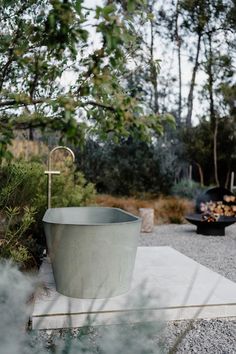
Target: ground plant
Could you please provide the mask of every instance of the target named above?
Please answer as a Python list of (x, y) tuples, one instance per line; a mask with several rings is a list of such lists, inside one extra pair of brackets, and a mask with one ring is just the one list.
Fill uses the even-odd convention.
[[(42, 163), (34, 162), (16, 161), (11, 163), (2, 165), (0, 171), (0, 220), (1, 224), (0, 235), (0, 240), (1, 244), (0, 253), (0, 258), (10, 258), (23, 267), (39, 265), (41, 255), (45, 246), (42, 225), (42, 218), (47, 206), (47, 180), (44, 171), (47, 168)], [(52, 206), (55, 207), (79, 206), (91, 203), (95, 195), (95, 190), (93, 185), (87, 182), (82, 174), (66, 168), (62, 173), (53, 180), (52, 197)]]
[(186, 198), (190, 200), (194, 200), (209, 187), (204, 186), (199, 183), (198, 183), (191, 179), (183, 179), (179, 182), (174, 184), (171, 189), (171, 194), (184, 198)]
[[(30, 307), (26, 305), (27, 299), (30, 298), (35, 287), (35, 279), (23, 274), (14, 266), (8, 262), (0, 263), (0, 311), (2, 315), (1, 320), (0, 340), (1, 344), (0, 350), (0, 354), (20, 354), (24, 353), (39, 354), (53, 353), (58, 354), (78, 354), (83, 353), (112, 354), (127, 353), (127, 347), (130, 352), (140, 354), (156, 354), (161, 353), (162, 341), (155, 341), (155, 335), (163, 330), (163, 321), (155, 322), (147, 322), (147, 318), (143, 317), (143, 324), (131, 326), (126, 325), (118, 326), (110, 326), (100, 327), (96, 341), (94, 343), (93, 334), (93, 328), (84, 327), (73, 335), (73, 330), (62, 331), (61, 338), (56, 341), (45, 341), (46, 337), (37, 332), (24, 330), (27, 326)], [(148, 296), (140, 296), (139, 301), (148, 301)]]
[(108, 195), (97, 195), (95, 200), (97, 205), (112, 207), (120, 208), (125, 210), (136, 215), (140, 215), (139, 208), (154, 208), (154, 220), (155, 224), (170, 223), (177, 223), (177, 224), (185, 222), (184, 215), (193, 212), (194, 208), (194, 203), (187, 199), (175, 197), (161, 197), (152, 199), (150, 198), (143, 199), (122, 197), (116, 197)]
[(125, 196), (130, 196), (142, 198), (146, 194), (156, 196), (162, 194), (169, 194), (171, 188), (174, 183), (175, 175), (175, 168), (177, 164), (177, 158), (170, 144), (163, 146), (164, 142), (161, 138), (155, 142), (149, 143), (133, 139), (130, 137), (126, 139), (121, 139), (118, 143), (114, 143), (111, 139), (105, 142), (89, 139), (86, 142), (84, 149), (77, 149), (77, 165), (79, 170), (83, 171), (87, 180), (93, 182), (96, 186), (98, 192), (114, 195)]

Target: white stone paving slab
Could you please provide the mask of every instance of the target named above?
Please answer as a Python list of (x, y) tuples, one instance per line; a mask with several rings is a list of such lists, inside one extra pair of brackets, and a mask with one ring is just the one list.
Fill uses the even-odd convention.
[(32, 318), (32, 329), (45, 329), (79, 327), (88, 324), (99, 325), (103, 324), (134, 323), (142, 321), (165, 319), (166, 320), (176, 320), (196, 318), (236, 317), (236, 283), (231, 281), (203, 266), (170, 247), (138, 247), (135, 267), (130, 291), (126, 294), (105, 299), (82, 299), (70, 298), (60, 294), (56, 290), (50, 262), (45, 261), (40, 270), (40, 277), (46, 288), (39, 291), (36, 297)]

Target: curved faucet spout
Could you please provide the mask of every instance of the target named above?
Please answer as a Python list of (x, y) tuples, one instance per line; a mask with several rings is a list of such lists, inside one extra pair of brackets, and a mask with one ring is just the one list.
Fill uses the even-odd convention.
[(51, 161), (53, 152), (54, 152), (59, 149), (63, 149), (68, 151), (68, 153), (69, 151), (72, 157), (72, 161), (74, 162), (75, 161), (75, 157), (74, 153), (69, 147), (63, 146), (57, 146), (55, 147), (49, 152), (48, 165), (48, 169), (51, 170)]
[(73, 163), (75, 160), (75, 156), (73, 151), (69, 148), (65, 146), (56, 146), (49, 152), (48, 161), (48, 170), (44, 172), (48, 175), (48, 209), (51, 208), (51, 189), (52, 179), (52, 175), (60, 174), (60, 171), (53, 171), (52, 168), (52, 155), (56, 150), (61, 149), (67, 150), (70, 154), (71, 154)]

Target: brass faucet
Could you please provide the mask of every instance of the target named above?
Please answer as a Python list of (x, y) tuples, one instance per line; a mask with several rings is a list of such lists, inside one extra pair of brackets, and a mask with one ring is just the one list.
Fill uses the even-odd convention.
[(75, 156), (73, 151), (69, 148), (65, 146), (58, 146), (54, 148), (49, 152), (48, 161), (48, 170), (44, 173), (48, 175), (48, 195), (47, 193), (48, 201), (48, 209), (51, 208), (51, 191), (52, 179), (52, 175), (59, 175), (60, 173), (60, 171), (54, 171), (51, 169), (52, 161), (52, 156), (53, 152), (59, 149), (63, 149), (68, 151), (71, 154), (73, 163), (75, 160)]

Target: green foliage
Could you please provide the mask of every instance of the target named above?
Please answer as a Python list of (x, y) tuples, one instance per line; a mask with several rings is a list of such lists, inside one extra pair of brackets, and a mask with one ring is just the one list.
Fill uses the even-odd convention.
[(41, 194), (45, 195), (46, 185), (46, 180), (44, 176), (44, 170), (43, 165), (38, 163), (20, 162), (15, 162), (17, 163), (5, 164), (0, 168), (0, 207), (2, 208), (6, 206), (11, 207), (26, 206), (28, 205), (33, 206), (39, 209), (46, 205), (46, 200), (39, 204), (38, 199)]
[(171, 193), (174, 195), (192, 200), (196, 200), (196, 199), (206, 188), (207, 187), (203, 187), (198, 183), (192, 180), (188, 179), (184, 179), (174, 185), (171, 190)]
[[(42, 164), (35, 162), (22, 162), (24, 161), (3, 165), (0, 171), (0, 192), (1, 208), (8, 206), (12, 207), (25, 206), (31, 206), (36, 208), (38, 212), (42, 212), (45, 210), (47, 201), (47, 178), (44, 173), (45, 168)], [(72, 170), (68, 169), (59, 176), (54, 176), (52, 184), (52, 206), (60, 206), (79, 205), (88, 203), (93, 196), (95, 192), (93, 185), (87, 182), (81, 173), (74, 174)]]
[(15, 246), (14, 248), (10, 250), (9, 258), (13, 260), (15, 263), (20, 265), (25, 264), (29, 261), (31, 257), (28, 250), (25, 246), (21, 245), (16, 248)]
[[(180, 153), (180, 158), (185, 159), (196, 168), (196, 166), (200, 166), (204, 176), (204, 184), (207, 185), (214, 184), (213, 147), (213, 132), (211, 123), (204, 118), (196, 127), (194, 127), (182, 130), (180, 138), (182, 141), (183, 146), (182, 153)], [(217, 139), (217, 147), (220, 185), (226, 185), (230, 171), (234, 169), (236, 152), (235, 148), (236, 144), (236, 137), (235, 133), (236, 129), (236, 123), (234, 115), (219, 119), (219, 123)], [(196, 180), (199, 180), (199, 174), (197, 171), (195, 175)]]
[(111, 141), (102, 144), (90, 140), (83, 151), (78, 152), (78, 169), (83, 171), (87, 180), (95, 183), (98, 192), (106, 193), (116, 195), (136, 195), (141, 196), (147, 193), (159, 194), (161, 193), (168, 194), (174, 180), (174, 169), (176, 157), (170, 146), (164, 144), (163, 140), (150, 144), (143, 142), (135, 141), (131, 138), (120, 141), (120, 144), (115, 144)]
[(30, 228), (35, 221), (34, 216), (36, 212), (34, 208), (24, 207), (22, 211), (19, 207), (7, 207), (1, 212), (2, 221), (1, 234), (2, 240), (1, 238), (0, 258), (10, 258), (20, 266), (28, 264), (31, 262), (36, 263), (33, 255), (30, 251), (33, 242)]
[(87, 182), (82, 173), (78, 172), (72, 174), (66, 174), (63, 176), (57, 176), (53, 179), (52, 190), (52, 207), (82, 206), (85, 205), (92, 201), (95, 196), (95, 189), (93, 184)]
[[(1, 130), (3, 144), (0, 148), (0, 159), (6, 152), (5, 140), (9, 142), (15, 129), (29, 129), (40, 128), (45, 131), (59, 131), (61, 140), (69, 140), (81, 144), (87, 131), (105, 136), (112, 130), (114, 138), (133, 134), (147, 140), (152, 132), (162, 133), (161, 115), (156, 115), (154, 119), (147, 114), (142, 102), (136, 97), (130, 97), (125, 78), (130, 69), (127, 65), (130, 59), (135, 57), (136, 51), (139, 47), (139, 37), (134, 24), (135, 19), (141, 18), (144, 23), (147, 17), (142, 10), (145, 0), (136, 0), (125, 2), (116, 1), (89, 9), (85, 6), (83, 1), (72, 0), (68, 1), (54, 0), (35, 0), (20, 2), (1, 0), (0, 5), (1, 38), (0, 43), (0, 105), (2, 109), (0, 117), (3, 130)], [(89, 33), (88, 29), (92, 22), (100, 43), (95, 49), (90, 50), (89, 46), (94, 39), (95, 33)], [(74, 73), (73, 83), (64, 84), (67, 73)]]
[[(29, 316), (29, 312), (26, 306), (26, 302), (33, 290), (33, 286), (29, 278), (24, 275), (15, 267), (13, 267), (11, 263), (4, 261), (6, 262), (0, 262), (0, 303), (1, 321), (0, 338), (1, 346), (0, 353), (7, 353), (18, 354), (23, 353), (27, 354), (31, 353), (29, 344), (30, 342), (28, 337), (24, 332), (24, 328)], [(29, 341), (26, 347), (26, 339)], [(39, 352), (36, 348), (35, 352)]]
[[(1, 354), (47, 354), (79, 354), (86, 353), (114, 354), (127, 353), (127, 347), (130, 353), (143, 354), (157, 354), (162, 353), (164, 338), (162, 338), (162, 332), (164, 327), (162, 319), (157, 321), (149, 312), (148, 316), (140, 311), (139, 317), (140, 323), (132, 325), (126, 324), (125, 321), (121, 325), (88, 327), (77, 329), (60, 330), (60, 337), (55, 335), (57, 331), (52, 331), (52, 336), (48, 335), (47, 331), (25, 331), (24, 329), (27, 323), (31, 309), (26, 304), (33, 291), (35, 290), (33, 280), (21, 273), (18, 269), (8, 262), (0, 263), (0, 309), (1, 317), (0, 330)], [(147, 304), (150, 298), (145, 292), (144, 287), (140, 287), (138, 298), (132, 298), (132, 306), (137, 303), (137, 308), (141, 305)], [(119, 319), (122, 320), (122, 313)], [(88, 317), (85, 321), (89, 322)]]
[[(44, 242), (42, 239), (42, 217), (46, 209), (47, 201), (47, 179), (44, 173), (44, 165), (34, 162), (21, 162), (3, 165), (0, 171), (0, 191), (1, 229), (1, 241), (0, 258), (11, 258), (22, 266), (35, 265), (38, 261), (39, 253)], [(81, 173), (72, 174), (74, 173), (68, 169), (59, 176), (54, 177), (52, 183), (52, 207), (75, 206), (85, 205), (91, 201), (96, 193), (93, 185), (87, 182)]]

